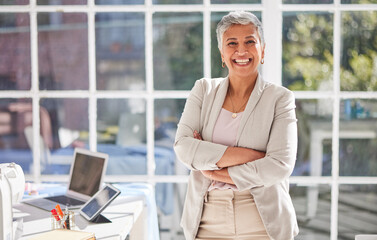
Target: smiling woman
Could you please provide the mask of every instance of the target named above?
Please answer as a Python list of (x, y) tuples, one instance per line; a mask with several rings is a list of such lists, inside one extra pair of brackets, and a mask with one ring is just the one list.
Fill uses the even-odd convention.
[(178, 126), (175, 143), (175, 149), (178, 159), (191, 170), (185, 204), (181, 223), (187, 240), (216, 239), (292, 239), (298, 232), (296, 216), (288, 190), (289, 186), (288, 179), (294, 167), (297, 147), (297, 128), (293, 93), (285, 88), (264, 81), (258, 70), (259, 65), (264, 63), (264, 54), (265, 46), (262, 26), (258, 18), (250, 13), (241, 11), (230, 13), (222, 18), (216, 30), (223, 66), (228, 68), (229, 75), (225, 78), (203, 79), (197, 81), (188, 98)]

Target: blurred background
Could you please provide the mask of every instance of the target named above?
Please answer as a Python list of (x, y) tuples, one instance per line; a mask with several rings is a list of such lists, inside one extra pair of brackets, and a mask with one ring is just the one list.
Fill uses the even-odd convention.
[(105, 182), (149, 182), (155, 186), (161, 239), (184, 239), (179, 223), (185, 195), (188, 171), (176, 158), (173, 149), (176, 127), (182, 113), (186, 98), (195, 81), (203, 77), (223, 77), (228, 74), (222, 66), (215, 33), (216, 23), (230, 10), (244, 10), (252, 12), (262, 20), (266, 37), (266, 61), (260, 70), (266, 80), (283, 86), (295, 92), (299, 145), (296, 165), (291, 178), (291, 193), (298, 218), (300, 230), (297, 240), (354, 239), (355, 234), (376, 234), (377, 223), (377, 0), (371, 0), (89, 0), (0, 0), (0, 162), (16, 162), (22, 166), (28, 181), (67, 181), (73, 148), (80, 147), (107, 153), (110, 157)]

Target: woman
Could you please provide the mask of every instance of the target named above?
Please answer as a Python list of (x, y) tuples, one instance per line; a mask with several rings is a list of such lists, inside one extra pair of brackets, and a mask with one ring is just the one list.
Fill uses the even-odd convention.
[(222, 18), (217, 27), (218, 46), (220, 50), (223, 64), (229, 71), (228, 77), (215, 79), (202, 79), (197, 81), (188, 98), (178, 126), (174, 148), (179, 159), (191, 170), (181, 224), (187, 240), (220, 239), (266, 239), (289, 240), (298, 234), (296, 216), (290, 196), (288, 179), (294, 167), (297, 147), (297, 128), (293, 93), (282, 87), (264, 81), (258, 70), (258, 65), (264, 63), (265, 45), (261, 23), (255, 15), (247, 12), (232, 12)]

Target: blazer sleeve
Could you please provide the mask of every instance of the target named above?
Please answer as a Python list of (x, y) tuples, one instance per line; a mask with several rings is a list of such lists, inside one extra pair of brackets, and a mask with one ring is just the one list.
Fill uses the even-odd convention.
[(201, 117), (204, 99), (210, 90), (205, 89), (211, 87), (207, 85), (204, 79), (196, 81), (196, 82), (188, 97), (180, 120), (178, 124), (174, 146), (175, 153), (180, 161), (191, 170), (218, 170), (219, 168), (216, 164), (222, 156), (227, 148), (227, 146), (217, 144), (207, 141), (198, 140), (193, 137), (194, 130), (201, 132), (203, 124), (200, 122), (202, 118)]
[(295, 111), (295, 101), (293, 93), (290, 91), (286, 91), (283, 95), (276, 100), (275, 104), (275, 108), (273, 121), (271, 127), (269, 139), (267, 145), (265, 157), (252, 162), (228, 168), (229, 174), (235, 184), (240, 191), (257, 187), (266, 186), (270, 186), (282, 181), (290, 176), (293, 170), (296, 158), (297, 146), (297, 121)]

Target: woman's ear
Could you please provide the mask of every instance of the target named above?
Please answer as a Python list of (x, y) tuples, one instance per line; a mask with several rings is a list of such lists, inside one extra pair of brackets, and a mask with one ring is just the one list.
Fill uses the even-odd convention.
[(265, 55), (265, 48), (266, 44), (265, 43), (262, 49), (262, 59), (264, 59)]
[(225, 60), (223, 55), (221, 52), (221, 56), (222, 68), (225, 68)]

